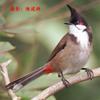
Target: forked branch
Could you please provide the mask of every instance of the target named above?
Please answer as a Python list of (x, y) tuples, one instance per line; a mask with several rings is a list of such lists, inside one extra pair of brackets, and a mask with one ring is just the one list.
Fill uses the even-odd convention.
[[(10, 83), (10, 79), (9, 79), (7, 67), (11, 62), (11, 60), (9, 60), (5, 62), (0, 64), (0, 69), (2, 70), (0, 70), (3, 78), (4, 80), (5, 85), (9, 84)], [(10, 89), (9, 88), (8, 93), (12, 100), (20, 100), (20, 97), (17, 97), (15, 93)]]

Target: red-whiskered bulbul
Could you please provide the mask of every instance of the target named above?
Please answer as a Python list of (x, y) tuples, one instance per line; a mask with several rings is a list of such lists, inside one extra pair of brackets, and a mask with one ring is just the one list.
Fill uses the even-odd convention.
[(32, 72), (12, 82), (7, 85), (6, 86), (7, 89), (11, 89), (15, 91), (19, 90), (21, 88), (26, 85), (31, 81), (39, 77), (44, 74), (55, 73), (59, 73), (57, 74), (61, 77), (64, 84), (65, 84), (65, 81), (67, 85), (68, 81), (64, 78), (63, 74), (70, 74), (78, 72), (82, 69), (86, 70), (90, 78), (92, 78), (91, 77), (90, 73), (88, 69), (82, 67), (87, 63), (85, 62), (87, 62), (91, 52), (92, 48), (92, 32), (90, 27), (85, 20), (79, 13), (78, 11), (77, 11), (69, 5), (67, 5), (71, 13), (71, 17), (69, 23), (64, 23), (68, 25), (68, 33), (64, 35), (64, 36), (60, 41), (52, 53), (48, 61), (44, 66), (39, 68)]

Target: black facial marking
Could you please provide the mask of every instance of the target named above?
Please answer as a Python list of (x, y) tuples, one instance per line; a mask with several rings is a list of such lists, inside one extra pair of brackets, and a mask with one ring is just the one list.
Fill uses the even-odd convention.
[(73, 34), (69, 34), (69, 36), (70, 36), (72, 41), (76, 44), (78, 44), (76, 38)]

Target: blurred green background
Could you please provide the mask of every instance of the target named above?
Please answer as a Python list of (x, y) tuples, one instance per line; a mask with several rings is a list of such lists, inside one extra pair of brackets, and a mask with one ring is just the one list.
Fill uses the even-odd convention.
[[(12, 59), (12, 61), (10, 65), (9, 63), (8, 69), (10, 78), (13, 80), (24, 75), (41, 66), (45, 64), (51, 52), (58, 42), (67, 31), (68, 27), (63, 24), (68, 21), (70, 16), (70, 13), (66, 6), (67, 3), (79, 10), (82, 15), (87, 19), (88, 23), (92, 26), (93, 30), (94, 44), (94, 48), (91, 56), (86, 66), (87, 67), (92, 68), (99, 67), (100, 63), (100, 10), (100, 0), (0, 0), (0, 63), (1, 63), (8, 60), (8, 59)], [(100, 100), (100, 78), (96, 78), (91, 81), (83, 82), (79, 84), (73, 86), (67, 89), (63, 89), (63, 90), (48, 98), (47, 100), (89, 100), (87, 99), (94, 100)], [(24, 99), (22, 100), (28, 100), (32, 97), (38, 94), (44, 89), (58, 81), (57, 74), (51, 74), (49, 75), (45, 75), (36, 80), (32, 82), (24, 88), (20, 90), (20, 91), (16, 93)], [(5, 90), (1, 75), (0, 76), (0, 100), (10, 100), (6, 90)], [(38, 6), (40, 9), (36, 10)], [(28, 10), (25, 10), (27, 6)], [(31, 7), (33, 10), (35, 11), (31, 11)]]

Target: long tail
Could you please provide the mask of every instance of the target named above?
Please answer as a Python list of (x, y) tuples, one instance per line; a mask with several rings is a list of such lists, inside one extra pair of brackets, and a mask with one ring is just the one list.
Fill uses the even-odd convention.
[(17, 91), (26, 85), (33, 80), (34, 80), (44, 74), (50, 73), (55, 71), (54, 70), (53, 67), (48, 64), (44, 65), (46, 66), (41, 67), (30, 73), (20, 78), (15, 80), (15, 81), (12, 82), (7, 85), (6, 86), (7, 89), (11, 89), (16, 92)]
[(34, 80), (39, 77), (43, 74), (44, 74), (44, 67), (41, 67), (32, 72), (26, 75), (21, 78), (17, 79), (16, 80), (12, 82), (7, 85), (6, 86), (7, 89), (12, 89), (13, 91), (17, 91), (27, 84), (31, 81)]

